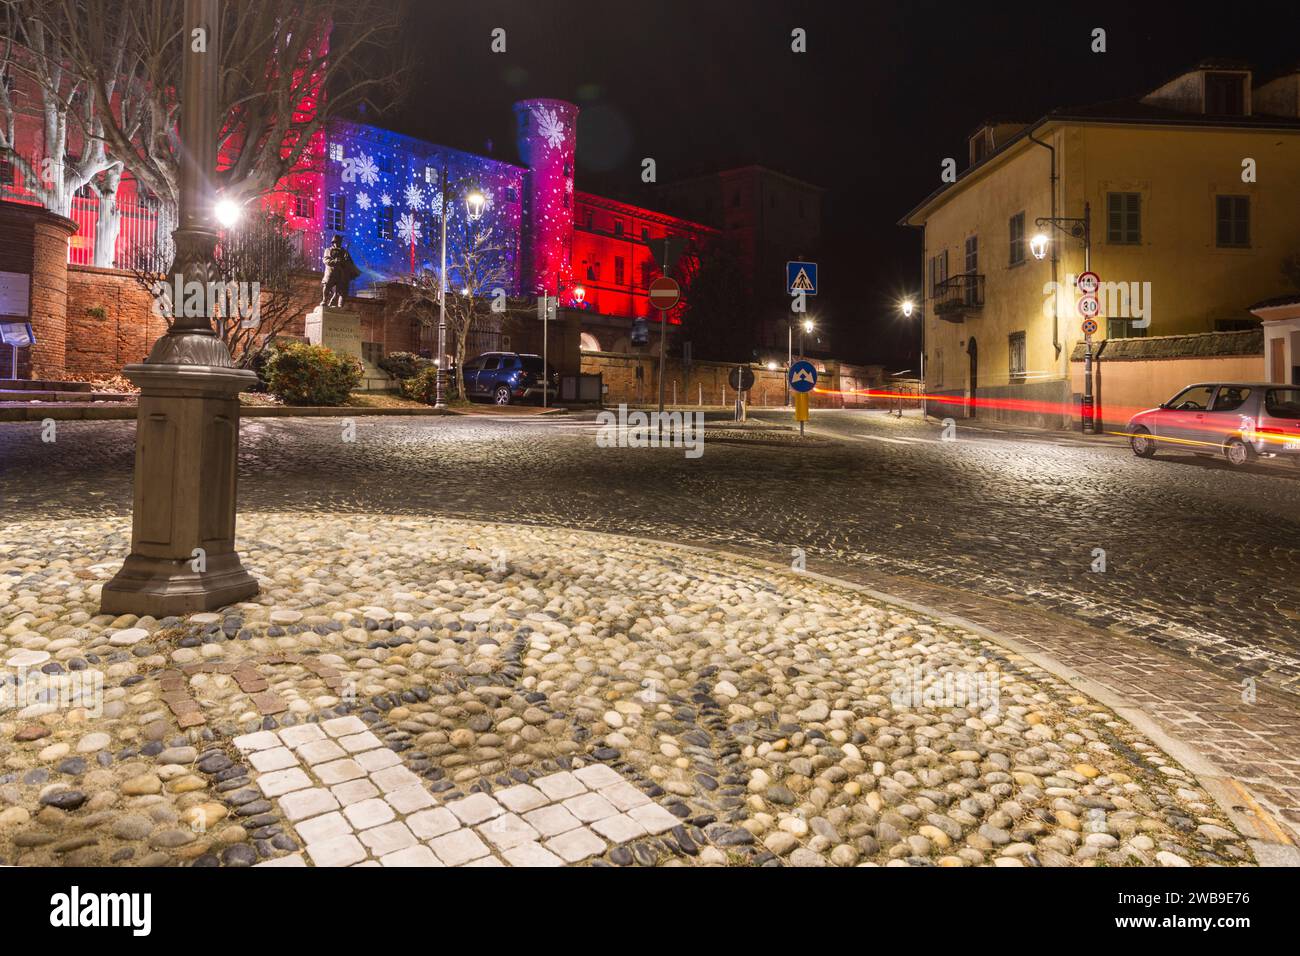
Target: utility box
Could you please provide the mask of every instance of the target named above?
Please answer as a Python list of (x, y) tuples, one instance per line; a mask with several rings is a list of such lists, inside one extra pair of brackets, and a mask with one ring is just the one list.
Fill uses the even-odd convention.
[(603, 380), (603, 374), (562, 375), (560, 385), (560, 401), (568, 402), (598, 403), (602, 401), (604, 393)]

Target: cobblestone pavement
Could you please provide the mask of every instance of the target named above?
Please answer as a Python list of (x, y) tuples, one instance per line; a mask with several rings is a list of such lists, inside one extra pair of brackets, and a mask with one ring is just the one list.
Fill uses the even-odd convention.
[(0, 861), (23, 865), (426, 866), (694, 865), (903, 866), (1243, 865), (1254, 849), (1198, 778), (1132, 724), (1032, 660), (966, 630), (818, 577), (740, 558), (608, 535), (410, 516), (342, 526), (334, 513), (244, 513), (241, 529), (247, 564), (262, 584), (256, 601), (181, 619), (99, 615), (97, 597), (129, 539), (129, 519), (118, 517), (6, 522), (0, 556), (0, 656), (9, 671), (0, 687), (11, 699), (0, 716)]
[[(447, 514), (600, 530), (703, 543), (787, 563), (797, 545), (816, 566), (1043, 643), (1043, 650), (1147, 706), (1169, 732), (1196, 743), (1294, 828), (1300, 820), (1300, 716), (1286, 701), (1300, 689), (1300, 471), (1269, 464), (1234, 473), (1219, 463), (1176, 454), (1138, 461), (1121, 444), (1048, 433), (1026, 438), (958, 427), (956, 442), (940, 442), (936, 425), (856, 412), (817, 412), (814, 430), (837, 440), (796, 454), (787, 448), (707, 441), (704, 457), (688, 461), (679, 450), (596, 448), (590, 415), (529, 422), (514, 419), (356, 420), (357, 442), (344, 443), (340, 421), (251, 421), (244, 423), (241, 500), (244, 509)], [(43, 444), (36, 424), (0, 426), (5, 512), (16, 517), (123, 514), (129, 511), (133, 424), (60, 424), (57, 443)], [(1105, 550), (1105, 572), (1092, 571), (1098, 547)]]
[[(1300, 693), (1300, 469), (1262, 464), (1244, 475), (1193, 456), (1164, 455), (1146, 462), (1114, 444), (1088, 446), (1080, 436), (1043, 436), (1028, 440), (959, 428), (957, 442), (940, 442), (936, 426), (856, 412), (819, 412), (815, 425), (846, 440), (797, 454), (781, 447), (715, 442), (695, 461), (672, 449), (595, 448), (591, 417), (529, 422), (513, 419), (356, 420), (357, 442), (343, 443), (340, 420), (245, 421), (240, 504), (248, 509), (323, 508), (331, 510), (460, 514), (739, 546), (788, 562), (793, 547), (846, 568), (870, 568), (1026, 602), (1217, 665), (1293, 693)], [(0, 448), (6, 513), (23, 516), (125, 513), (129, 510), (133, 423), (62, 423), (54, 444), (42, 444), (40, 425), (0, 425)], [(1096, 548), (1105, 550), (1105, 572), (1093, 572)]]

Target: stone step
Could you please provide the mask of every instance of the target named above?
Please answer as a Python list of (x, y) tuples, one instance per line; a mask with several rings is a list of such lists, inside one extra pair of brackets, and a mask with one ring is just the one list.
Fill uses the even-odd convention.
[[(132, 400), (137, 396), (131, 394), (82, 391), (15, 389), (0, 387), (0, 403), (29, 403), (33, 402), (60, 403), (64, 402), (79, 403), (103, 401), (108, 402), (118, 402)], [(0, 386), (6, 386), (9, 382), (0, 382)]]
[(40, 391), (77, 392), (90, 393), (93, 389), (92, 384), (85, 382), (65, 382), (45, 380), (17, 380), (5, 378), (0, 378), (0, 391)]

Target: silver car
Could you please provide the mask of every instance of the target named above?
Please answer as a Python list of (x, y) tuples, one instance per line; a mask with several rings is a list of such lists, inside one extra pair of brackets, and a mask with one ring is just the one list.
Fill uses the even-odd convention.
[(1202, 455), (1223, 455), (1232, 466), (1241, 467), (1261, 458), (1285, 457), (1300, 466), (1300, 387), (1273, 383), (1202, 383), (1189, 386), (1157, 408), (1141, 412), (1131, 419), (1127, 431), (1133, 452), (1140, 457), (1150, 458), (1160, 450), (1180, 450)]

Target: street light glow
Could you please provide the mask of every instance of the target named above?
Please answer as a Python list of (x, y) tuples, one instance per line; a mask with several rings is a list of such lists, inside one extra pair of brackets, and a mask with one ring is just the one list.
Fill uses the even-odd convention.
[(815, 327), (813, 321), (810, 319), (804, 321), (804, 329), (806, 333), (812, 333)]
[(911, 317), (915, 308), (914, 303), (911, 299), (907, 299), (902, 302), (901, 307), (902, 314), (906, 317)]
[(481, 218), (486, 204), (486, 198), (484, 194), (475, 188), (469, 192), (465, 201), (467, 210), (469, 217), (472, 221), (476, 221)]
[(214, 211), (216, 220), (223, 228), (230, 229), (238, 223), (242, 215), (242, 210), (236, 202), (228, 198), (217, 201)]
[(1030, 240), (1030, 249), (1035, 258), (1041, 260), (1046, 257), (1049, 241), (1049, 237), (1044, 233), (1038, 233)]

